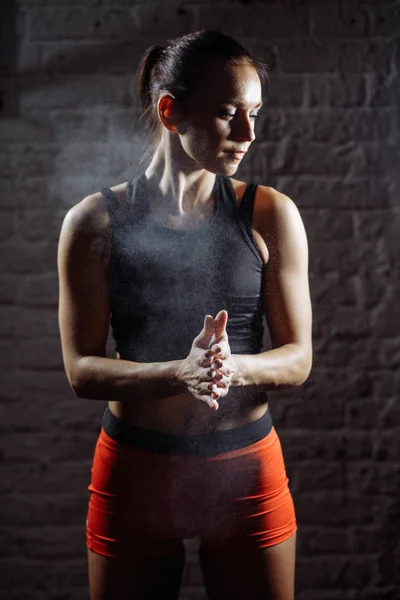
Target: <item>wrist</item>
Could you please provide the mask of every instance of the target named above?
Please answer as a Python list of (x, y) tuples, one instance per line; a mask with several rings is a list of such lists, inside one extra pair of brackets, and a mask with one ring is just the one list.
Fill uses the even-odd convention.
[(244, 356), (238, 355), (231, 355), (231, 361), (233, 368), (232, 367), (233, 374), (231, 384), (234, 387), (241, 387), (246, 385), (245, 374), (245, 360)]
[(182, 393), (187, 391), (187, 387), (183, 378), (184, 370), (183, 366), (184, 360), (174, 360), (176, 361), (171, 361), (170, 366), (171, 366), (170, 379), (171, 383), (178, 392)]

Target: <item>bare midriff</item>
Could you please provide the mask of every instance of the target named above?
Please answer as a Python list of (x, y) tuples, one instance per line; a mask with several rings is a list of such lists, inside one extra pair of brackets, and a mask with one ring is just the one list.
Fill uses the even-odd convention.
[(128, 402), (114, 401), (109, 401), (109, 408), (116, 417), (137, 426), (166, 433), (181, 434), (191, 434), (210, 433), (211, 431), (232, 429), (256, 420), (266, 412), (268, 405), (266, 394), (250, 393), (244, 388), (231, 388), (226, 397), (219, 401), (219, 408), (215, 411), (205, 403), (197, 399), (188, 392), (181, 394), (157, 399), (135, 398)]

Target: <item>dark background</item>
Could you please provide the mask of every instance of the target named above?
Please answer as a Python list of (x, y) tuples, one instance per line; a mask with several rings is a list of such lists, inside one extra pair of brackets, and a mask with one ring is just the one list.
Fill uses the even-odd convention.
[[(313, 308), (314, 365), (311, 376), (302, 387), (271, 394), (271, 411), (282, 443), (298, 518), (297, 600), (394, 600), (400, 598), (400, 424), (399, 209), (399, 61), (400, 3), (396, 1), (226, 1), (22, 0), (1, 3), (0, 224), (0, 354), (1, 376), (0, 409), (0, 569), (0, 600), (79, 600), (88, 598), (84, 531), (91, 459), (105, 403), (74, 398), (63, 372), (57, 321), (56, 251), (61, 221), (68, 208), (90, 193), (126, 180), (142, 169), (137, 163), (147, 146), (137, 103), (135, 74), (141, 54), (150, 45), (204, 27), (230, 34), (270, 65), (268, 103), (257, 125), (257, 138), (236, 177), (276, 187), (295, 200), (307, 229), (310, 252), (310, 280)], [(181, 600), (205, 599), (194, 541), (189, 542)]]

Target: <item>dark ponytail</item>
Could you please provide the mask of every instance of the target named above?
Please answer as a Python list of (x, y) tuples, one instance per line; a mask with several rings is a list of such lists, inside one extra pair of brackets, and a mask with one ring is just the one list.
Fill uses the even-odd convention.
[(145, 119), (147, 127), (152, 135), (153, 143), (148, 152), (153, 152), (161, 140), (162, 134), (162, 128), (157, 113), (157, 103), (161, 93), (168, 92), (179, 101), (184, 101), (201, 81), (207, 67), (215, 61), (220, 60), (231, 66), (246, 64), (253, 66), (256, 70), (262, 84), (268, 79), (267, 66), (262, 60), (252, 57), (242, 45), (232, 38), (215, 31), (203, 30), (168, 41), (169, 45), (164, 47), (155, 44), (146, 50), (140, 62), (138, 72), (138, 95), (143, 111), (141, 118)]
[(142, 57), (141, 62), (138, 79), (138, 94), (143, 110), (147, 110), (151, 104), (151, 77), (153, 68), (160, 58), (165, 48), (158, 45), (153, 45), (147, 49)]

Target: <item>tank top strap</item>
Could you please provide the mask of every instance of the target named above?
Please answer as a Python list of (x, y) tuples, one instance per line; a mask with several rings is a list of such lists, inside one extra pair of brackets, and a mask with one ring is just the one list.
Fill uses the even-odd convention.
[(251, 230), (253, 222), (254, 203), (255, 199), (256, 191), (259, 184), (253, 183), (247, 184), (247, 186), (240, 202), (238, 210), (239, 214), (245, 225), (248, 230)]

